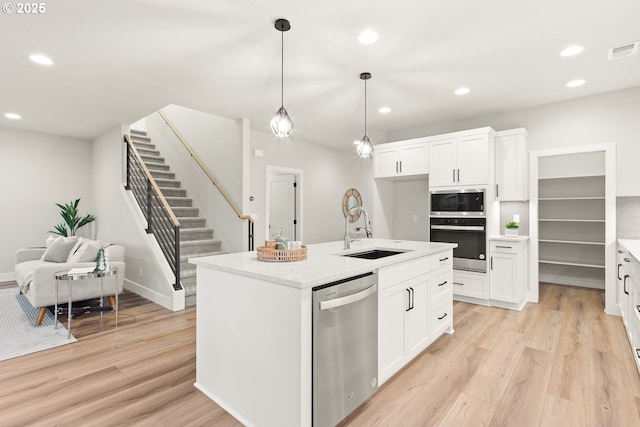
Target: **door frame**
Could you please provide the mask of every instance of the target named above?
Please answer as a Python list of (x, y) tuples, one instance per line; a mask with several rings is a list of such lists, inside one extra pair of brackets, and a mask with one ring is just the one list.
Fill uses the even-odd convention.
[(539, 250), (538, 209), (538, 198), (539, 158), (563, 155), (603, 152), (605, 156), (605, 291), (605, 313), (612, 315), (620, 315), (619, 308), (616, 302), (617, 296), (616, 288), (617, 284), (615, 275), (616, 265), (616, 146), (614, 142), (577, 146), (540, 150), (530, 152), (530, 200), (529, 204), (530, 224), (530, 248), (529, 289), (527, 289), (527, 300), (535, 303), (539, 302)]
[(273, 178), (282, 175), (294, 175), (296, 184), (296, 195), (295, 199), (296, 219), (295, 232), (296, 230), (296, 240), (303, 242), (303, 226), (302, 222), (303, 208), (303, 170), (270, 165), (266, 165), (265, 194), (265, 240), (270, 240), (269, 231), (269, 224), (270, 220), (269, 216), (270, 208), (270, 195), (271, 197), (270, 185)]

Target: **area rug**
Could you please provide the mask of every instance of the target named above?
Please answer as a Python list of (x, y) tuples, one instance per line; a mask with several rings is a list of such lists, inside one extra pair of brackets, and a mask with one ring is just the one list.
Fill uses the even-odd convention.
[(18, 288), (11, 289), (0, 289), (0, 361), (9, 359), (59, 346), (72, 343), (78, 340), (72, 335), (68, 340), (67, 335), (67, 329), (58, 321), (58, 327), (54, 330), (54, 316), (48, 310), (40, 327), (34, 326), (38, 310), (32, 306), (25, 296), (19, 294)]

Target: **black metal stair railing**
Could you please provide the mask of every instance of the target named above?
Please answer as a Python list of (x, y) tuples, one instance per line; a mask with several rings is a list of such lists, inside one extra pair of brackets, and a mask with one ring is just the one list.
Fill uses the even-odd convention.
[(126, 147), (126, 189), (132, 192), (142, 211), (147, 222), (147, 233), (152, 233), (155, 237), (173, 272), (176, 279), (173, 285), (175, 290), (181, 290), (180, 277), (180, 224), (151, 174), (147, 168), (128, 135), (124, 135), (124, 140)]

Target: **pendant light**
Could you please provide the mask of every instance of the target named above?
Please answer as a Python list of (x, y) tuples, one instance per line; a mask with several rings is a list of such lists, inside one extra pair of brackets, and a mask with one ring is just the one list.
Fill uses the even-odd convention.
[(365, 86), (365, 104), (364, 113), (365, 111), (364, 120), (364, 136), (361, 140), (357, 146), (357, 151), (358, 155), (362, 158), (371, 158), (373, 151), (373, 146), (367, 135), (367, 106), (366, 97), (367, 93), (366, 88), (366, 81), (372, 78), (371, 73), (365, 72), (360, 74), (360, 79), (364, 80)]
[(294, 126), (292, 121), (283, 105), (283, 71), (284, 65), (283, 55), (284, 57), (283, 48), (283, 34), (291, 28), (289, 21), (285, 19), (276, 19), (274, 27), (281, 32), (281, 106), (272, 119), (270, 123), (272, 131), (277, 137), (288, 137), (292, 131)]

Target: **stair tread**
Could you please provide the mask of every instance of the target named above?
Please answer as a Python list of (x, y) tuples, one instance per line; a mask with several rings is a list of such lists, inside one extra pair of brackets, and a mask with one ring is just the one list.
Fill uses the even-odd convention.
[(181, 246), (192, 246), (205, 245), (216, 244), (221, 243), (221, 241), (217, 239), (204, 239), (200, 240), (195, 240), (180, 242)]

